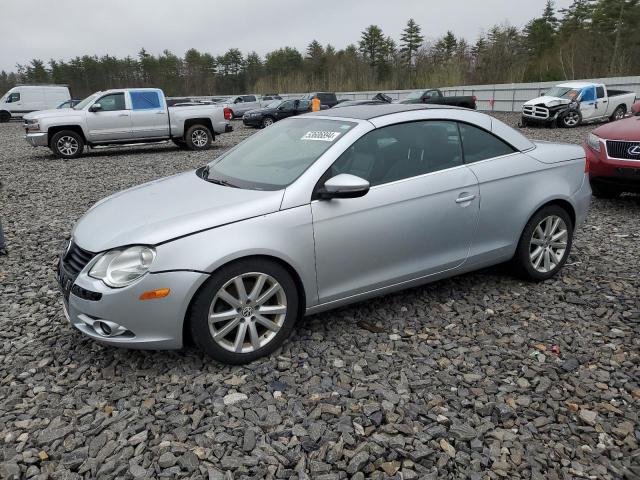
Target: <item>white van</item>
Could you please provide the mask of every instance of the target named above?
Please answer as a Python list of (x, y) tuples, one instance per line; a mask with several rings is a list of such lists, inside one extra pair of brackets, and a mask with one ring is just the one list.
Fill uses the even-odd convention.
[(42, 86), (22, 85), (11, 88), (0, 100), (0, 122), (7, 122), (12, 118), (18, 118), (29, 112), (51, 109), (55, 109), (57, 106), (71, 98), (68, 86), (50, 85)]

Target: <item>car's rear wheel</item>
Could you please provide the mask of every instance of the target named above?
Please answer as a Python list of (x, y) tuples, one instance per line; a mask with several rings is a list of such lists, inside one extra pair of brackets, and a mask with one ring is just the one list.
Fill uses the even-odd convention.
[(566, 128), (575, 128), (580, 124), (582, 119), (581, 114), (577, 111), (569, 111), (562, 117), (560, 121), (562, 126)]
[(192, 125), (187, 131), (185, 135), (185, 140), (187, 147), (191, 150), (205, 150), (210, 148), (213, 138), (210, 130), (205, 125)]
[(81, 135), (74, 131), (68, 130), (66, 131), (61, 131), (54, 134), (50, 142), (50, 148), (57, 157), (64, 159), (70, 159), (80, 157), (84, 150), (84, 142)]
[(262, 259), (247, 259), (230, 264), (215, 272), (199, 292), (193, 302), (189, 319), (192, 337), (197, 346), (213, 358), (223, 363), (236, 364), (244, 364), (271, 353), (280, 346), (288, 337), (298, 316), (299, 294), (294, 281), (286, 269), (274, 262)]
[(622, 192), (621, 190), (614, 186), (602, 184), (592, 180), (591, 185), (592, 192), (595, 197), (603, 199), (612, 199), (616, 198), (620, 196)]
[(11, 118), (11, 114), (9, 112), (5, 111), (0, 111), (0, 123), (4, 123), (9, 122)]
[(261, 123), (262, 128), (265, 128), (270, 126), (273, 125), (274, 122), (273, 118), (269, 117), (264, 117)]
[(521, 236), (514, 259), (515, 267), (522, 276), (533, 281), (542, 281), (553, 277), (562, 267), (565, 263), (571, 250), (573, 235), (573, 224), (570, 216), (565, 209), (557, 205), (549, 205), (539, 210), (528, 222)]
[(623, 105), (619, 105), (614, 111), (610, 118), (610, 121), (615, 121), (620, 120), (624, 118), (626, 113), (626, 109)]

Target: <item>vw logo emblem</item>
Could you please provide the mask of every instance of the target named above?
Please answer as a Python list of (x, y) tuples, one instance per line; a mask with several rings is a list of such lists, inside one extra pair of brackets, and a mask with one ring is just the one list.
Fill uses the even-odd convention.
[(628, 150), (629, 155), (634, 156), (639, 156), (640, 154), (640, 145), (637, 145), (630, 147)]
[(253, 314), (253, 308), (249, 306), (247, 306), (242, 309), (242, 316), (245, 317), (251, 317)]

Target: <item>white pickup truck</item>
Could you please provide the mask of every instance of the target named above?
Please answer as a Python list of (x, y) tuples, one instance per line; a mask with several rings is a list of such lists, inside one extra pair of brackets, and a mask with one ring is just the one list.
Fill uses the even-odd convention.
[(49, 147), (58, 157), (66, 159), (74, 158), (83, 154), (85, 147), (94, 148), (116, 145), (134, 145), (164, 142), (171, 140), (180, 147), (195, 150), (201, 150), (209, 148), (216, 135), (232, 131), (230, 109), (217, 105), (198, 105), (179, 107), (168, 107), (163, 92), (158, 89), (141, 88), (137, 89), (117, 89), (94, 93), (72, 108), (40, 111), (24, 115), (25, 140), (31, 145)]
[[(555, 124), (568, 128), (572, 128), (581, 124), (609, 119), (612, 121), (622, 119), (630, 111), (637, 95), (633, 92), (609, 89), (606, 85), (586, 82), (566, 82), (553, 87), (542, 96), (526, 102), (523, 106), (521, 124), (525, 126), (535, 123)], [(572, 103), (577, 108), (568, 108)]]

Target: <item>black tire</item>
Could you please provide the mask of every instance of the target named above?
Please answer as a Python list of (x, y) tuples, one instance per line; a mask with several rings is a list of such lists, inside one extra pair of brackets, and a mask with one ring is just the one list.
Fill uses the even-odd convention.
[[(569, 214), (565, 209), (557, 205), (548, 205), (537, 211), (528, 222), (523, 231), (514, 257), (512, 261), (516, 271), (522, 278), (533, 281), (538, 282), (546, 280), (554, 276), (564, 265), (570, 253), (573, 239), (573, 223)], [(556, 257), (548, 257), (555, 260), (555, 265), (546, 272), (538, 270), (535, 266), (532, 257), (532, 253), (535, 253), (536, 247), (532, 243), (536, 229), (545, 219), (558, 217), (562, 220), (566, 229), (566, 245), (560, 259)], [(543, 249), (542, 260), (545, 261), (544, 246), (539, 246)], [(539, 267), (544, 268), (544, 264)]]
[(198, 124), (190, 127), (185, 134), (185, 142), (188, 149), (193, 150), (206, 150), (210, 148), (213, 140), (213, 136), (209, 128), (203, 125)]
[(0, 111), (0, 123), (5, 123), (9, 122), (11, 118), (11, 114), (7, 111)]
[(529, 123), (527, 119), (523, 117), (522, 117), (520, 122), (519, 127), (523, 128), (527, 128), (529, 125)]
[(570, 111), (565, 114), (559, 119), (560, 123), (563, 128), (574, 128), (578, 126), (582, 123), (582, 117), (580, 111)]
[(67, 160), (79, 157), (83, 154), (85, 145), (82, 136), (76, 132), (71, 130), (63, 130), (54, 134), (50, 141), (49, 147), (57, 157)]
[(611, 122), (623, 119), (626, 114), (626, 107), (623, 105), (619, 105), (614, 111), (610, 118)]
[[(270, 354), (282, 345), (289, 336), (299, 314), (299, 292), (293, 279), (286, 269), (277, 263), (266, 259), (247, 259), (231, 263), (216, 271), (195, 296), (192, 302), (188, 319), (191, 336), (197, 346), (214, 359), (225, 364), (244, 364)], [(246, 307), (235, 309), (238, 313), (236, 318), (218, 322), (210, 327), (209, 322), (210, 308), (215, 310), (221, 300), (215, 298), (222, 287), (240, 275), (252, 276), (256, 273), (265, 274), (279, 284), (286, 303), (286, 313), (277, 321), (277, 315), (270, 317), (281, 326), (275, 335), (268, 329), (263, 326), (254, 314), (259, 317), (260, 308), (257, 303), (247, 300)], [(234, 321), (247, 324), (247, 334), (243, 338), (242, 346), (252, 350), (241, 353), (237, 353), (227, 348), (233, 348), (228, 337), (233, 337), (237, 342), (240, 327), (231, 329), (225, 336), (219, 338), (219, 342), (214, 339), (212, 329), (221, 324), (220, 332)], [(259, 348), (254, 348), (249, 340), (251, 323), (256, 327), (261, 339), (267, 342)], [(234, 308), (231, 303), (225, 304), (222, 300), (223, 310), (233, 312)], [(227, 287), (232, 296), (238, 291), (233, 284)], [(250, 283), (243, 283), (248, 294), (251, 293), (252, 288)], [(269, 284), (265, 282), (262, 292), (267, 291)], [(244, 309), (249, 307), (253, 309), (245, 315)], [(271, 298), (281, 293), (274, 293)], [(273, 335), (269, 340), (267, 335)], [(259, 292), (255, 297), (260, 297)]]
[(178, 147), (181, 149), (187, 149), (187, 147), (186, 142), (182, 139), (172, 138), (172, 142)]
[(596, 181), (591, 181), (591, 187), (593, 196), (602, 199), (614, 199), (620, 196), (622, 192), (621, 190), (614, 186), (603, 184)]
[(275, 121), (272, 117), (266, 116), (268, 117), (264, 117), (261, 122), (261, 128), (265, 128), (272, 125)]

